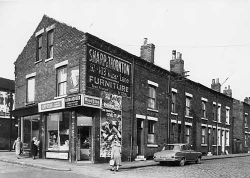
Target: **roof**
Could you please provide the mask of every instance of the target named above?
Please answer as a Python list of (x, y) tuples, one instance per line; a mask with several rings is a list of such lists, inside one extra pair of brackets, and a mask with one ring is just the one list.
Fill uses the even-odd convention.
[(2, 78), (0, 76), (0, 90), (5, 91), (10, 91), (14, 92), (15, 90), (15, 81), (13, 80)]

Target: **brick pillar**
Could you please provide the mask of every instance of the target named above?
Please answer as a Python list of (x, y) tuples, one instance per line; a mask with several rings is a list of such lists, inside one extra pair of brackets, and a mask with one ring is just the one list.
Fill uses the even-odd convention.
[(40, 116), (40, 138), (37, 138), (40, 140), (39, 151), (39, 158), (41, 158), (45, 159), (46, 157), (46, 151), (45, 153), (46, 147), (46, 143), (45, 145), (46, 137), (46, 115), (45, 115), (41, 113)]
[(77, 112), (74, 111), (70, 112), (70, 118), (69, 122), (70, 122), (69, 134), (70, 140), (69, 157), (69, 161), (71, 162), (75, 162), (76, 160), (76, 154), (77, 138), (77, 128), (76, 117), (76, 113)]

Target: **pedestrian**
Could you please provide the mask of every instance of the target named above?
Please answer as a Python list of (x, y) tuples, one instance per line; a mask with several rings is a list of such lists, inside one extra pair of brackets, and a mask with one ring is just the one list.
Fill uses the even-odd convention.
[(14, 141), (13, 146), (13, 150), (14, 148), (17, 156), (17, 159), (21, 158), (19, 157), (23, 150), (23, 145), (20, 139), (20, 137), (16, 137), (18, 138)]
[(31, 142), (31, 154), (33, 158), (34, 160), (37, 155), (38, 151), (39, 142), (36, 137), (33, 137), (32, 141)]
[(112, 147), (111, 154), (111, 159), (115, 160), (114, 161), (114, 165), (112, 167), (111, 171), (115, 171), (115, 165), (116, 167), (116, 171), (120, 170), (119, 169), (119, 166), (121, 166), (121, 146), (120, 144), (116, 139), (111, 146)]

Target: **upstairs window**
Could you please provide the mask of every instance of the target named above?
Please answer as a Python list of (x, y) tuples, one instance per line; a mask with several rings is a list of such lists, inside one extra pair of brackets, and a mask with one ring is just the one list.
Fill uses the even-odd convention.
[(29, 77), (31, 78), (27, 78), (27, 103), (33, 103), (35, 100), (35, 77)]
[(230, 110), (229, 108), (226, 108), (226, 124), (229, 124)]
[(171, 105), (171, 111), (174, 113), (176, 113), (176, 92), (174, 91), (172, 91), (171, 102), (172, 102)]
[(206, 102), (204, 101), (202, 101), (202, 118), (206, 118)]
[(248, 128), (248, 115), (249, 114), (245, 113), (245, 119), (244, 117), (245, 123), (245, 128)]
[(61, 96), (66, 95), (67, 79), (67, 71), (66, 66), (63, 66), (57, 69), (57, 96)]
[(48, 42), (47, 47), (47, 58), (50, 59), (48, 58), (53, 58), (53, 45), (54, 41), (53, 43), (54, 39), (53, 41), (54, 35), (54, 30), (53, 29), (49, 31), (47, 35), (47, 39), (48, 37), (47, 42)]
[(149, 85), (149, 89), (148, 104), (148, 108), (152, 109), (156, 109), (156, 87), (155, 87), (151, 85)]
[(216, 121), (217, 121), (216, 114), (216, 104), (213, 104), (213, 120)]
[(190, 97), (186, 97), (186, 116), (191, 116), (191, 98)]
[(38, 61), (42, 60), (42, 35), (38, 35), (40, 36), (37, 36), (37, 46), (36, 57), (36, 61)]
[(217, 107), (218, 111), (218, 122), (221, 122), (221, 106), (222, 105), (218, 104), (218, 109)]

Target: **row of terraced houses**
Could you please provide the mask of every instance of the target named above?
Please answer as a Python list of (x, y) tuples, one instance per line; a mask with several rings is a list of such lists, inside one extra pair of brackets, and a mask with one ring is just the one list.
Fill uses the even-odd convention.
[(170, 72), (154, 64), (155, 44), (148, 44), (146, 38), (141, 48), (141, 57), (129, 53), (122, 49), (88, 33), (84, 33), (75, 28), (44, 15), (44, 16), (15, 62), (15, 109), (13, 113), (18, 122), (18, 134), (23, 142), (25, 151), (29, 152), (31, 139), (36, 136), (41, 142), (39, 146), (39, 157), (46, 159), (65, 159), (71, 162), (87, 160), (93, 163), (106, 162), (110, 159), (111, 144), (114, 139), (120, 141), (122, 146), (122, 161), (129, 161), (152, 158), (153, 154), (161, 149), (162, 145), (166, 143), (188, 143), (205, 155), (216, 155), (248, 152), (250, 148), (250, 101), (247, 97), (244, 102), (232, 98), (232, 91), (229, 86), (222, 93), (219, 79), (212, 79), (211, 89), (186, 77), (187, 73), (184, 69), (184, 61), (180, 52), (172, 51), (172, 56), (170, 60)]

